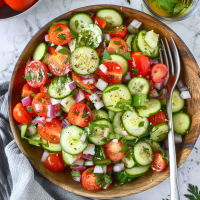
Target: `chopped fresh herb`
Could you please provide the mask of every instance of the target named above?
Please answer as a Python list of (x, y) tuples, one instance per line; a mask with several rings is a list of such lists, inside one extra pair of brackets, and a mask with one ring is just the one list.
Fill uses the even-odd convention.
[(77, 115), (79, 115), (79, 113), (77, 112), (71, 112), (74, 113)]
[(104, 174), (104, 178), (106, 183), (112, 183), (112, 181), (109, 176), (105, 173)]
[(73, 141), (78, 141), (80, 140), (76, 139), (72, 138)]
[(108, 93), (112, 91), (118, 90), (120, 88), (116, 86), (114, 87), (113, 87), (105, 92), (103, 93)]
[(91, 83), (88, 81), (87, 84), (88, 85)]
[(29, 71), (29, 72), (26, 73), (26, 76), (24, 76), (24, 79), (28, 80), (33, 81), (35, 74), (34, 73)]
[(141, 123), (137, 126), (140, 127), (144, 127), (144, 121), (140, 122)]
[(63, 62), (62, 64), (66, 64), (70, 57), (67, 57)]
[(114, 44), (120, 45), (120, 42), (122, 41), (114, 41)]
[(118, 48), (123, 50), (124, 48), (124, 46), (121, 46)]
[(104, 142), (108, 142), (107, 138), (103, 138), (102, 141)]
[(34, 112), (33, 108), (32, 107), (28, 107), (27, 110), (29, 112)]
[(23, 138), (28, 140), (29, 144), (40, 147), (41, 141), (42, 140), (36, 140), (25, 137)]
[(118, 102), (117, 103), (115, 106), (115, 108), (118, 108), (124, 110), (133, 111), (133, 107), (129, 104), (131, 104), (131, 99), (129, 100), (122, 99)]
[(75, 20), (75, 24), (76, 30), (79, 26), (79, 21), (77, 20)]
[(46, 112), (48, 112), (50, 110), (46, 108)]
[(64, 29), (58, 28), (53, 31), (55, 32), (62, 31)]
[(45, 99), (43, 102), (43, 105), (47, 104), (46, 103)]
[(61, 40), (66, 40), (66, 35), (62, 33), (60, 33), (60, 35), (59, 33), (57, 37), (63, 39)]
[(136, 67), (132, 66), (132, 74), (133, 72), (136, 76), (138, 72), (138, 71), (139, 70), (134, 68)]
[(184, 196), (188, 198), (190, 200), (200, 200), (200, 191), (197, 186), (195, 186), (191, 184), (189, 184), (188, 187), (189, 188), (188, 191), (189, 192), (192, 194), (184, 194)]
[(49, 147), (49, 141), (46, 141), (48, 142), (44, 144), (45, 147)]
[(59, 53), (64, 54), (70, 54), (68, 50), (66, 49), (61, 49), (57, 52)]
[(96, 184), (100, 185), (102, 181), (102, 179), (98, 178), (96, 178), (96, 182), (95, 180)]
[[(117, 33), (115, 32), (119, 30), (124, 27), (123, 26), (122, 24), (121, 26), (120, 26), (117, 28), (106, 28), (106, 31), (112, 32), (113, 33)], [(111, 23), (110, 25), (112, 25)]]
[(93, 94), (93, 92), (91, 90), (87, 89), (84, 88), (85, 91), (91, 94)]
[(88, 115), (84, 110), (82, 117), (83, 118), (89, 117), (88, 116)]
[(111, 58), (109, 53), (108, 53), (106, 49), (105, 49), (103, 53), (103, 58), (105, 59), (112, 60), (112, 58)]
[(129, 60), (132, 60), (130, 56), (130, 52), (127, 52), (120, 55), (124, 56), (123, 57)]
[(79, 36), (71, 30), (70, 31), (71, 36), (72, 34), (72, 38), (77, 38)]
[(116, 53), (119, 54), (120, 54), (120, 49), (118, 49), (120, 48), (116, 49)]
[(124, 153), (128, 151), (128, 146), (127, 141), (123, 138), (121, 139), (122, 145), (122, 149), (118, 152), (123, 153)]
[(51, 78), (52, 74), (51, 73), (47, 73), (49, 77), (50, 76)]
[(42, 99), (36, 99), (37, 101), (42, 102)]
[(93, 173), (93, 170), (88, 169), (86, 170), (90, 173)]
[(68, 100), (65, 104), (67, 105), (69, 102)]
[(24, 99), (26, 97), (22, 95), (21, 94), (21, 98)]
[(147, 148), (143, 148), (144, 153), (149, 154), (149, 149)]
[(157, 73), (157, 70), (155, 70), (154, 73)]

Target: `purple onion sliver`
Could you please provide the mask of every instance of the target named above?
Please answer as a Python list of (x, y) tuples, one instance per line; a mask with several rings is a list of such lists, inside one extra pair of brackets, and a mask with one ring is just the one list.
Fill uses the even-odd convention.
[(185, 86), (182, 80), (180, 79), (177, 84), (178, 89), (183, 88), (181, 87), (185, 87)]
[(98, 94), (96, 92), (92, 94), (89, 96), (89, 99), (92, 100), (90, 101), (94, 103), (100, 101), (101, 100)]
[(45, 37), (45, 41), (48, 42), (49, 40), (48, 34), (46, 34)]
[(186, 91), (189, 91), (189, 88), (185, 86), (184, 86), (180, 88), (179, 89), (180, 92)]
[(110, 41), (111, 39), (111, 38), (110, 34), (105, 34), (105, 40), (106, 40)]
[(32, 124), (28, 126), (27, 130), (29, 134), (35, 134), (36, 132), (36, 130)]
[(66, 127), (72, 124), (66, 119), (64, 119), (61, 124), (61, 126), (65, 128)]
[(174, 134), (174, 138), (175, 144), (181, 144), (182, 142), (182, 136), (177, 134)]
[(35, 126), (37, 123), (37, 119), (41, 118), (39, 117), (41, 116), (37, 116), (36, 118), (32, 120), (32, 122)]
[(97, 110), (98, 110), (103, 107), (104, 107), (103, 101), (101, 100), (95, 103), (94, 104), (94, 105), (96, 109)]
[(160, 83), (155, 83), (154, 86), (156, 89), (161, 90), (164, 85), (164, 81)]
[(92, 78), (94, 76), (90, 75), (80, 75), (80, 77), (82, 77), (84, 79)]
[(75, 171), (76, 171), (80, 170), (83, 171), (87, 168), (83, 166), (77, 166), (75, 167), (71, 167), (69, 168)]
[(103, 42), (100, 48), (104, 49), (102, 50), (106, 49), (107, 45), (106, 47), (106, 42)]
[(48, 105), (46, 106), (48, 110), (47, 113), (47, 117), (57, 118), (56, 117), (56, 112), (55, 105)]
[(59, 120), (63, 120), (65, 118), (62, 114), (59, 118)]
[(87, 154), (82, 154), (82, 156), (80, 157), (87, 159), (88, 160), (92, 160), (93, 159), (93, 155)]
[(129, 24), (127, 22), (123, 25), (127, 27)]
[(35, 121), (39, 124), (44, 124), (46, 121), (47, 120), (43, 117), (38, 117), (40, 118), (36, 118)]
[(183, 99), (187, 99), (191, 98), (190, 92), (188, 91), (183, 91), (182, 93), (181, 91), (180, 97)]
[(95, 13), (91, 13), (89, 16), (92, 18), (93, 16), (94, 18)]
[(155, 97), (159, 97), (159, 95), (156, 89), (154, 89), (150, 91), (149, 96), (155, 98)]
[(78, 93), (76, 95), (76, 101), (77, 103), (83, 100), (84, 98), (85, 100), (85, 94), (84, 96), (83, 90), (79, 89), (81, 90), (78, 90)]
[(94, 78), (90, 78), (82, 80), (83, 83), (88, 85), (89, 84), (94, 84), (95, 80)]
[(71, 70), (68, 68), (66, 68), (64, 73), (65, 75), (69, 73)]
[(37, 113), (41, 112), (43, 108), (41, 103), (39, 104), (34, 104), (35, 109)]
[(50, 117), (48, 118), (46, 118), (46, 122), (52, 122), (50, 121), (54, 118)]
[(76, 85), (74, 81), (70, 83), (68, 84), (70, 85), (68, 85), (71, 91), (72, 90), (76, 88)]
[(163, 89), (159, 94), (159, 95), (161, 99), (166, 98), (167, 98), (167, 89)]
[(82, 134), (81, 139), (80, 137), (80, 141), (84, 143), (86, 138), (86, 134)]
[(75, 179), (75, 181), (80, 182), (81, 181), (81, 177), (80, 176), (76, 176)]
[(124, 168), (124, 163), (121, 163), (117, 164), (113, 166), (113, 170), (114, 172), (118, 172), (123, 171), (125, 167)]
[(32, 101), (30, 97), (28, 96), (24, 98), (21, 100), (21, 101), (23, 105), (24, 106), (25, 106), (31, 103)]
[(158, 64), (159, 63), (157, 59), (150, 59), (150, 61), (151, 65), (156, 64)]
[(75, 166), (76, 165), (83, 166), (84, 162), (84, 159), (82, 158), (79, 159), (74, 161)]

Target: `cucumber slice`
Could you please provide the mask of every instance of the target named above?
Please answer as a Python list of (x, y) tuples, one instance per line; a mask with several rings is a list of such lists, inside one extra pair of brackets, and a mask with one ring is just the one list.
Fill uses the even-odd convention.
[(134, 95), (133, 96), (132, 101), (132, 105), (137, 107), (138, 106), (146, 106), (147, 98), (147, 94), (136, 94)]
[(90, 24), (93, 24), (93, 22), (90, 16), (84, 13), (78, 13), (74, 15), (70, 18), (69, 25), (70, 31), (71, 29), (74, 33), (79, 34), (83, 28), (84, 28)]
[(36, 48), (33, 54), (33, 60), (42, 61), (43, 61), (43, 60), (45, 57), (47, 53), (47, 44), (45, 43), (40, 43)]
[(145, 38), (144, 38), (146, 43), (147, 43), (150, 48), (156, 48), (158, 44), (159, 38), (159, 34), (154, 33), (154, 31), (152, 30), (150, 31), (148, 31), (145, 36)]
[(131, 34), (130, 34), (125, 41), (126, 41), (126, 43), (128, 47), (128, 51), (132, 51), (132, 42), (136, 36), (137, 35)]
[(116, 113), (112, 111), (108, 110), (108, 116), (110, 121), (113, 122), (113, 119)]
[(169, 126), (165, 123), (161, 123), (163, 124), (160, 124), (156, 126), (151, 130), (150, 135), (150, 139), (156, 142), (159, 142), (166, 138), (167, 135), (169, 130)]
[(128, 70), (128, 63), (127, 59), (126, 59), (122, 56), (119, 54), (110, 54), (111, 60), (105, 59), (103, 57), (100, 63), (103, 64), (105, 62), (112, 62), (116, 63), (121, 66), (122, 70), (123, 70), (123, 74), (121, 75), (125, 76)]
[(69, 86), (68, 86), (70, 82), (72, 82), (70, 78), (71, 77), (69, 77), (65, 75), (66, 76), (58, 77), (54, 77), (54, 78), (50, 84), (48, 88), (48, 93), (50, 96), (51, 97), (55, 99), (60, 99), (64, 98), (69, 95), (71, 94), (72, 90), (70, 90)]
[(135, 110), (131, 111), (127, 111), (123, 113), (122, 118), (122, 123), (125, 129), (129, 134), (134, 136), (136, 137), (140, 137), (145, 134), (148, 129), (149, 125), (149, 122), (147, 118), (145, 117), (140, 117)]
[(133, 53), (134, 52), (140, 52), (137, 47), (136, 42), (136, 40), (137, 36), (132, 40), (131, 45)]
[(71, 107), (77, 103), (75, 99), (74, 99), (72, 95), (68, 96), (66, 98), (62, 99), (61, 104), (61, 108), (64, 112), (68, 113)]
[(137, 164), (141, 166), (145, 166), (150, 165), (153, 160), (153, 152), (151, 146), (147, 143), (143, 141), (141, 141), (137, 143), (133, 146), (133, 156), (134, 160)]
[(26, 135), (28, 124), (23, 124), (21, 127), (21, 139), (24, 140), (24, 138)]
[(41, 140), (41, 136), (37, 133), (29, 137), (31, 140), (39, 140), (37, 141)]
[(70, 125), (65, 128), (62, 129), (60, 137), (60, 143), (62, 150), (63, 150), (67, 153), (73, 155), (77, 155), (84, 151), (84, 150), (87, 146), (87, 142), (86, 140), (83, 144), (80, 140), (81, 137), (84, 131), (82, 130), (84, 129), (77, 127), (79, 126), (74, 125)]
[(93, 120), (102, 119), (103, 118), (109, 120), (107, 112), (103, 110), (96, 110), (94, 109), (92, 110)]
[(126, 172), (124, 171), (120, 171), (122, 172), (118, 172), (114, 173), (115, 178), (120, 182), (120, 185), (127, 184), (129, 184), (135, 181), (137, 179), (135, 178), (130, 178)]
[(90, 48), (96, 49), (100, 47), (105, 39), (105, 34), (103, 29), (95, 24), (89, 24), (87, 27), (83, 28), (79, 34), (78, 33), (78, 37), (76, 41), (76, 48), (78, 47), (85, 46), (92, 47)]
[(101, 9), (97, 12), (96, 16), (99, 17), (103, 18), (106, 22), (106, 26), (109, 27), (118, 27), (122, 25), (123, 25), (123, 19), (119, 12), (116, 11), (116, 10), (108, 8), (104, 8), (106, 9)]
[(126, 167), (125, 171), (128, 175), (130, 178), (138, 177), (143, 175), (148, 172), (148, 171), (150, 168), (150, 166), (136, 166), (130, 169), (127, 169)]
[(42, 148), (52, 153), (57, 153), (62, 151), (60, 144), (48, 143), (48, 141), (47, 141), (42, 138), (41, 139), (42, 145), (41, 143)]
[(86, 75), (91, 74), (97, 70), (99, 65), (99, 58), (98, 54), (94, 49), (87, 47), (78, 47), (80, 48), (76, 48), (72, 53), (70, 57), (70, 63), (72, 67), (76, 74), (81, 75)]
[(126, 168), (133, 168), (136, 164), (132, 157), (132, 156), (129, 151), (122, 159), (122, 161), (124, 164)]
[(66, 165), (74, 167), (75, 166), (77, 165), (73, 164), (73, 162), (78, 158), (74, 155), (71, 155), (63, 151), (62, 150), (62, 155), (63, 161), (64, 161)]
[(114, 84), (107, 87), (106, 88), (103, 92), (102, 94), (102, 98), (105, 106), (107, 109), (115, 112), (119, 112), (123, 111), (123, 110), (119, 108), (115, 108), (116, 105), (119, 101), (124, 100), (128, 102), (130, 101), (129, 105), (130, 103), (131, 105), (131, 95), (129, 90), (128, 87), (122, 84)]
[(108, 158), (107, 158), (103, 160), (98, 160), (94, 161), (94, 165), (100, 165), (100, 166), (104, 165), (108, 165), (112, 163), (112, 161)]
[(188, 131), (190, 127), (190, 119), (189, 115), (186, 114), (181, 112), (182, 113), (177, 113), (173, 115), (173, 125), (175, 133), (182, 135), (186, 135), (184, 134), (188, 133)]
[(99, 146), (95, 145), (95, 154), (93, 158), (93, 161), (104, 160), (106, 159), (106, 154), (105, 154), (103, 146)]
[(150, 85), (148, 80), (142, 77), (133, 77), (130, 81), (129, 80), (128, 87), (132, 95), (137, 94), (148, 94), (150, 89)]
[(154, 154), (160, 152), (161, 147), (159, 143), (151, 140), (148, 138), (143, 138), (142, 141), (144, 141), (148, 143), (151, 147)]
[(140, 116), (144, 117), (148, 117), (152, 115), (157, 113), (160, 109), (161, 111), (161, 104), (159, 100), (157, 99), (152, 98), (151, 100), (150, 98), (150, 100), (146, 102), (146, 106), (141, 106), (136, 108)]
[(146, 30), (144, 30), (140, 31), (137, 35), (136, 40), (136, 45), (138, 50), (149, 57), (150, 58), (157, 58), (159, 54), (159, 47), (157, 46), (154, 48), (149, 47), (145, 41), (145, 37), (147, 32)]
[[(111, 123), (108, 120), (104, 119), (98, 119), (100, 120), (96, 120), (91, 123), (93, 126), (94, 124), (94, 129), (92, 133), (89, 134), (89, 137), (90, 141), (96, 145), (103, 145), (109, 142), (110, 140), (109, 138), (108, 140), (109, 134), (113, 132), (113, 128)], [(109, 128), (105, 128), (100, 125), (107, 125), (108, 127)], [(105, 133), (107, 136), (108, 137), (104, 137)]]
[(185, 104), (185, 100), (183, 99), (181, 99), (180, 95), (180, 91), (178, 89), (174, 89), (172, 96), (172, 112), (175, 113), (181, 111), (184, 107)]

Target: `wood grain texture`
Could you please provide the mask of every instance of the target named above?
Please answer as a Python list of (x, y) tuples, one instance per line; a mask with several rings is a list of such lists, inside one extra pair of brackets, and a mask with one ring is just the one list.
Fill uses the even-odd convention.
[[(11, 100), (9, 110), (10, 118), (10, 122), (13, 134), (20, 149), (27, 157), (35, 168), (44, 176), (58, 186), (70, 192), (87, 197), (105, 199), (109, 199), (131, 195), (150, 189), (163, 181), (169, 176), (169, 166), (162, 173), (155, 173), (151, 170), (145, 175), (139, 178), (131, 184), (116, 187), (112, 186), (107, 190), (94, 191), (88, 191), (83, 188), (81, 184), (74, 181), (70, 178), (69, 169), (61, 173), (53, 173), (48, 170), (42, 162), (41, 164), (39, 155), (43, 149), (29, 145), (27, 141), (20, 141), (20, 133), (18, 129), (17, 124), (13, 118), (12, 113), (13, 108), (20, 100), (20, 92), (25, 81), (22, 77), (24, 74), (24, 68), (29, 57), (31, 57), (35, 48), (40, 42), (44, 41), (44, 35), (47, 34), (49, 28), (52, 23), (51, 21), (35, 34), (22, 53), (16, 64), (10, 85)], [(171, 29), (161, 22), (148, 15), (136, 10), (124, 7), (109, 5), (97, 5), (95, 6), (90, 6), (74, 10), (62, 15), (54, 20), (53, 21), (64, 19), (68, 19), (76, 12), (85, 12), (88, 10), (95, 12), (102, 8), (114, 8), (120, 12), (126, 22), (130, 22), (134, 19), (143, 22), (141, 29), (153, 30), (157, 33), (159, 33), (161, 38), (165, 38), (169, 39), (171, 35), (173, 37), (178, 47), (181, 58), (181, 76), (192, 93), (192, 99), (187, 100), (186, 111), (191, 116), (191, 128), (188, 134), (183, 138), (183, 144), (177, 146), (177, 162), (179, 167), (189, 155), (200, 133), (200, 71), (194, 58), (189, 50), (184, 43)]]

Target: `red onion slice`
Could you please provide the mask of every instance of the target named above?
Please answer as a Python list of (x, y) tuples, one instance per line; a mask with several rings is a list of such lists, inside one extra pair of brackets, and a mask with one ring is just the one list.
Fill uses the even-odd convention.
[(131, 75), (130, 72), (127, 72), (125, 76), (123, 77), (123, 81), (126, 82), (127, 82), (131, 79)]
[(87, 160), (89, 161), (85, 161), (84, 165), (87, 166), (93, 166), (94, 164), (92, 160)]
[(45, 42), (49, 42), (49, 38), (47, 33), (45, 36)]
[(94, 103), (100, 101), (101, 100), (98, 94), (96, 92), (92, 94), (89, 96), (89, 99), (92, 100), (90, 101)]
[(52, 122), (50, 121), (54, 118), (50, 117), (48, 118), (46, 118), (46, 122)]
[(189, 88), (185, 86), (179, 89), (180, 92), (186, 91), (189, 91)]
[(188, 91), (183, 91), (182, 93), (181, 91), (180, 97), (183, 99), (187, 99), (191, 98), (190, 92)]
[(104, 50), (106, 49), (106, 42), (103, 42), (100, 48)]
[(71, 123), (66, 119), (64, 119), (61, 124), (61, 126), (65, 128), (66, 127), (71, 125)]
[(103, 172), (106, 173), (107, 173), (107, 165), (103, 165), (102, 168)]
[(103, 172), (103, 170), (101, 166), (97, 165), (96, 165), (94, 169), (93, 173), (102, 174)]
[(139, 28), (141, 25), (143, 23), (135, 19), (129, 24), (131, 25), (137, 29), (139, 29)]
[(76, 165), (83, 166), (84, 162), (84, 159), (82, 158), (75, 160), (74, 163)]
[(107, 34), (105, 34), (105, 40), (106, 40), (110, 41), (111, 39), (111, 37), (109, 33)]
[(150, 91), (149, 96), (155, 98), (155, 97), (159, 97), (159, 95), (156, 89), (154, 89)]
[(103, 107), (104, 107), (103, 101), (101, 100), (95, 103), (94, 104), (94, 105), (96, 109), (97, 110), (98, 110)]
[(156, 89), (161, 90), (164, 85), (164, 81), (160, 83), (155, 83), (154, 86)]
[(125, 170), (124, 163), (120, 163), (113, 166), (113, 171), (115, 172), (119, 172), (124, 170), (124, 168)]
[(36, 123), (40, 124), (38, 123), (43, 124), (46, 122), (46, 119), (43, 117), (38, 116), (39, 117), (37, 117), (31, 122), (34, 124), (38, 124)]
[(82, 154), (82, 156), (81, 157), (86, 159), (89, 160), (93, 160), (93, 155), (87, 154)]
[(39, 104), (34, 104), (35, 109), (37, 113), (41, 112), (43, 109), (43, 107), (41, 103), (37, 103)]
[(91, 75), (80, 75), (80, 77), (82, 77), (84, 79), (94, 78), (94, 75), (90, 74)]
[(51, 104), (53, 105), (60, 104), (62, 100), (58, 99), (50, 98), (51, 100)]
[(71, 52), (73, 52), (75, 50), (76, 42), (76, 38), (75, 38), (71, 40), (70, 41), (68, 44), (69, 47)]
[(83, 154), (87, 154), (94, 155), (95, 153), (95, 145), (93, 144), (88, 144), (88, 146), (86, 148), (83, 152)]
[(41, 158), (41, 162), (45, 162), (46, 158), (48, 157), (50, 153), (47, 151), (45, 149)]
[(81, 177), (80, 176), (76, 176), (74, 180), (77, 182), (80, 182), (81, 181)]
[(31, 103), (32, 101), (30, 97), (28, 96), (24, 98), (21, 100), (21, 101), (23, 105), (24, 106), (25, 106)]
[(94, 17), (95, 13), (90, 13), (90, 15), (89, 15), (91, 18)]
[(150, 61), (151, 65), (158, 64), (158, 62), (159, 64), (158, 59), (150, 59)]
[(48, 111), (47, 112), (47, 117), (57, 118), (56, 117), (56, 112), (55, 105), (47, 105), (46, 107)]
[(128, 133), (126, 131), (122, 131), (121, 134), (125, 136), (128, 136)]
[(90, 84), (94, 84), (95, 80), (94, 78), (90, 78), (82, 80), (83, 83), (89, 85)]
[(85, 94), (84, 96), (83, 90), (79, 89), (77, 94), (76, 95), (76, 101), (77, 103), (83, 100), (84, 98), (85, 100)]
[(181, 144), (182, 142), (182, 136), (177, 134), (174, 134), (174, 138), (175, 144)]
[(160, 99), (167, 98), (167, 89), (164, 89), (159, 93)]
[(39, 116), (36, 117), (36, 118), (32, 120), (32, 123), (36, 125), (37, 124), (37, 120), (41, 117)]
[(100, 64), (102, 65), (99, 65), (99, 69), (105, 74), (107, 73), (107, 68), (104, 64)]
[(68, 85), (71, 91), (72, 90), (76, 88), (76, 85), (74, 81), (68, 84)]
[(82, 134), (81, 138), (80, 139), (81, 142), (84, 143), (86, 139), (86, 134)]
[(177, 83), (177, 85), (178, 89), (179, 89), (185, 86), (182, 80), (180, 79)]
[(78, 166), (74, 167), (71, 167), (69, 168), (75, 171), (79, 171), (78, 170), (82, 171), (86, 170), (86, 167), (82, 166)]
[(32, 124), (30, 124), (27, 129), (28, 133), (30, 134), (34, 134), (38, 131), (37, 130)]
[(108, 85), (108, 83), (103, 80), (104, 79), (99, 78), (97, 83), (95, 83), (95, 85), (99, 90), (103, 91)]

